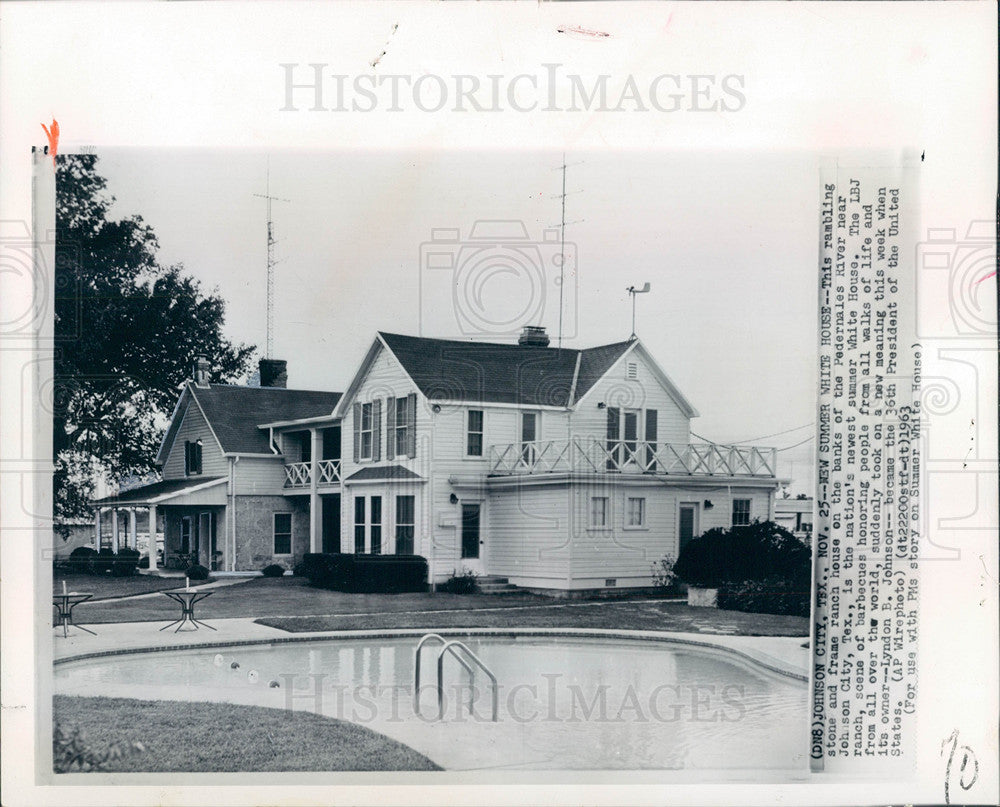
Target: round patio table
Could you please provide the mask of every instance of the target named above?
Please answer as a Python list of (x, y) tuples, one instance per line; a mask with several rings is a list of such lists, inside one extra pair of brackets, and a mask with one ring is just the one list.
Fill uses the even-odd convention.
[(91, 598), (94, 594), (90, 593), (71, 592), (53, 595), (53, 605), (57, 609), (59, 624), (63, 629), (64, 638), (68, 637), (68, 626), (75, 627), (92, 635), (97, 635), (94, 631), (75, 623), (72, 617), (73, 607)]
[(206, 623), (196, 619), (194, 615), (194, 604), (212, 595), (213, 591), (203, 592), (192, 590), (184, 591), (165, 591), (161, 593), (179, 603), (182, 607), (181, 618), (159, 628), (160, 632), (177, 624), (176, 632), (180, 632), (186, 622), (190, 622), (194, 630), (198, 630), (200, 625), (215, 631), (216, 629)]

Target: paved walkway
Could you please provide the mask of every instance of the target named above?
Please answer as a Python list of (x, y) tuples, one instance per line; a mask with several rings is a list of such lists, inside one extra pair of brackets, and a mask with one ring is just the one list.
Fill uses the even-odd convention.
[[(104, 623), (88, 626), (97, 632), (96, 637), (76, 630), (67, 639), (53, 629), (54, 655), (57, 662), (74, 658), (128, 652), (169, 650), (195, 646), (310, 641), (320, 639), (412, 636), (418, 637), (426, 633), (426, 629), (392, 629), (357, 631), (332, 631), (292, 633), (258, 624), (251, 618), (208, 620), (215, 631), (204, 628), (176, 632), (172, 629), (159, 631), (168, 622)], [(604, 637), (614, 636), (640, 639), (663, 640), (728, 650), (775, 671), (803, 680), (808, 680), (809, 652), (802, 637), (763, 637), (716, 635), (676, 632), (559, 628), (506, 628), (440, 628), (433, 631), (445, 635), (509, 635)]]

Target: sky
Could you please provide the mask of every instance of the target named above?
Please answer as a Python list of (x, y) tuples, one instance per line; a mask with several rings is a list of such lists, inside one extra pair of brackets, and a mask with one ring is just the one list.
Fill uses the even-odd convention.
[[(439, 337), (513, 341), (522, 324), (543, 324), (556, 344), (559, 330), (559, 261), (563, 153), (548, 151), (407, 150), (243, 151), (101, 148), (98, 165), (116, 199), (111, 216), (140, 215), (157, 232), (162, 263), (179, 263), (227, 301), (225, 332), (232, 340), (266, 346), (266, 201), (254, 195), (267, 193), (288, 201), (273, 201), (276, 268), (274, 356), (288, 361), (290, 387), (344, 390), (378, 330)], [(717, 443), (751, 441), (780, 449), (779, 475), (795, 479), (791, 491), (808, 490), (815, 419), (818, 169), (809, 153), (622, 151), (605, 149), (566, 154), (565, 266), (562, 275), (563, 345), (579, 348), (627, 339), (632, 329), (628, 286), (650, 283), (651, 291), (636, 298), (636, 333), (700, 413), (692, 431)]]

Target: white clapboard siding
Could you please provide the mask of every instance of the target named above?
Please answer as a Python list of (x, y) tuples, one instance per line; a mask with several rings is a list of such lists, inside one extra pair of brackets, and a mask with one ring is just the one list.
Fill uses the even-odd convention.
[(202, 440), (202, 476), (222, 476), (228, 473), (228, 462), (222, 455), (221, 450), (198, 406), (189, 398), (181, 423), (163, 467), (163, 479), (176, 479), (185, 477), (185, 442)]
[[(574, 436), (593, 437), (602, 440), (606, 438), (607, 411), (596, 406), (600, 402), (616, 407), (657, 410), (657, 442), (687, 444), (690, 439), (690, 421), (650, 369), (642, 356), (634, 350), (621, 360), (590, 390), (574, 412), (572, 428)], [(636, 364), (636, 376), (633, 380), (627, 377), (627, 366), (630, 362)], [(644, 439), (644, 434), (640, 431), (639, 440)]]
[(488, 573), (518, 579), (527, 586), (529, 578), (556, 578), (565, 581), (569, 576), (571, 547), (569, 537), (571, 515), (569, 489), (567, 484), (537, 487), (524, 487), (494, 492), (489, 495), (488, 530), (484, 550)]
[(237, 495), (281, 495), (284, 490), (285, 473), (283, 459), (276, 455), (274, 459), (247, 457), (241, 457), (235, 465), (234, 475), (235, 481), (235, 491)]

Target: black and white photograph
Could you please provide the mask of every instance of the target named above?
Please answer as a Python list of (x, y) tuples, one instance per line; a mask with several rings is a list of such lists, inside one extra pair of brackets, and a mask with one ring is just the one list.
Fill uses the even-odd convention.
[(996, 101), (995, 9), (979, 3), (825, 3), (366, 3), (23, 4), (7, 4), (0, 40), (0, 113), (6, 113), (0, 256), (5, 788), (13, 804), (258, 804), (989, 803), (997, 792)]

